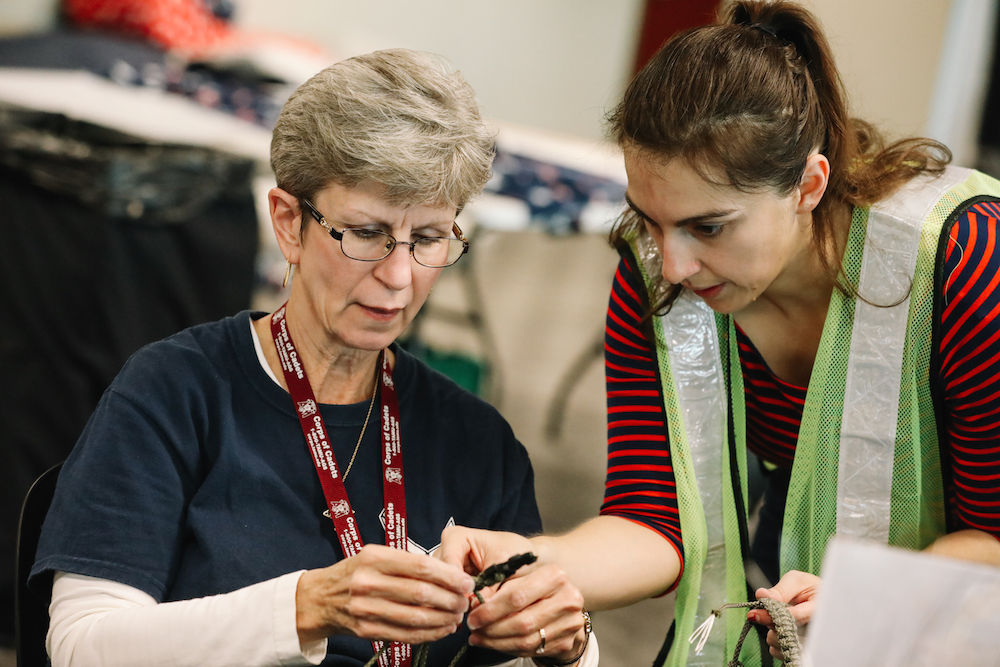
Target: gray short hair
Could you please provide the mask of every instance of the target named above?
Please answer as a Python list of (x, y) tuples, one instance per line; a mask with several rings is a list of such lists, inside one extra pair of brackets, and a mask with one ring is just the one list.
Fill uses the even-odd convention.
[(436, 55), (403, 49), (379, 51), (341, 61), (319, 72), (295, 91), (284, 106), (274, 128), (271, 146), (271, 164), (279, 187), (300, 198), (310, 198), (332, 182), (349, 187), (368, 182), (385, 186), (385, 197), (395, 205), (450, 205), (460, 209), (480, 193), (489, 178), (494, 151), (494, 134), (482, 119), (474, 92), (462, 76)]

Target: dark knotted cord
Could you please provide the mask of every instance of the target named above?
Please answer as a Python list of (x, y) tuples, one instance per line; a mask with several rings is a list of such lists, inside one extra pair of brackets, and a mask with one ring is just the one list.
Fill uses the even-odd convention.
[[(475, 579), (474, 594), (480, 604), (485, 603), (480, 591), (484, 588), (501, 584), (524, 566), (533, 563), (537, 560), (537, 556), (530, 552), (513, 556), (505, 562), (492, 565), (481, 572)], [(426, 667), (429, 653), (430, 643), (424, 643), (414, 647), (412, 667)], [(389, 643), (385, 642), (380, 650), (366, 663), (364, 667), (374, 667), (383, 653), (388, 649)], [(466, 643), (458, 652), (448, 667), (456, 667), (468, 648)]]

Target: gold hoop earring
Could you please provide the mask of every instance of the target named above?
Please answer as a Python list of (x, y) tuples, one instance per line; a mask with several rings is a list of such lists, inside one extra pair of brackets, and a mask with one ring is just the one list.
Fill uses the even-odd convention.
[(289, 282), (292, 275), (292, 265), (290, 260), (286, 260), (286, 268), (282, 285), (282, 289), (286, 288)]

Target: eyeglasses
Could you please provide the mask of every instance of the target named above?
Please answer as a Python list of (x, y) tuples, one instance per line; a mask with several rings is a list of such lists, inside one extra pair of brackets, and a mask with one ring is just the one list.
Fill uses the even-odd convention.
[(469, 243), (456, 223), (452, 225), (456, 237), (427, 237), (419, 238), (412, 242), (402, 242), (385, 232), (362, 228), (348, 228), (342, 232), (336, 230), (308, 200), (302, 198), (301, 201), (320, 225), (329, 232), (332, 237), (340, 242), (342, 251), (347, 257), (361, 261), (379, 261), (389, 256), (397, 245), (409, 246), (410, 254), (417, 263), (430, 268), (442, 268), (456, 263), (469, 248)]

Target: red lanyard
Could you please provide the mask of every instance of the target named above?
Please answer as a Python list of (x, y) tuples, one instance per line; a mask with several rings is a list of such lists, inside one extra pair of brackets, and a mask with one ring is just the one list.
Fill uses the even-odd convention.
[[(272, 314), (271, 329), (286, 383), (297, 412), (299, 420), (327, 501), (329, 511), (345, 557), (357, 556), (364, 544), (360, 535), (343, 480), (339, 472), (328, 434), (306, 374), (290, 335), (285, 317), (287, 303)], [(399, 421), (399, 407), (387, 355), (384, 350), (381, 354), (381, 430), (386, 544), (393, 548), (407, 550), (406, 510)], [(411, 660), (411, 648), (409, 644), (393, 642), (388, 650), (379, 658), (380, 667), (409, 667)], [(372, 642), (376, 652), (382, 648), (382, 642)]]

